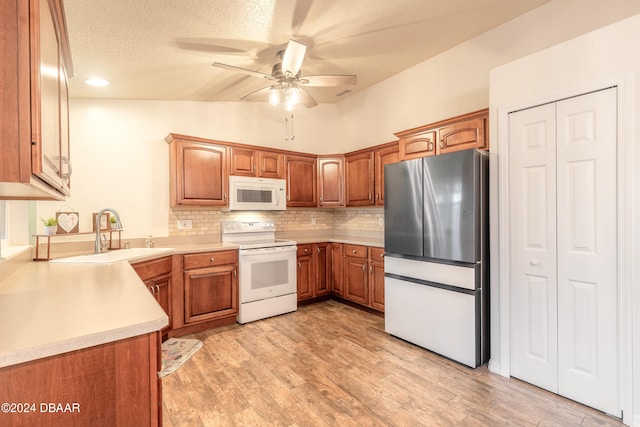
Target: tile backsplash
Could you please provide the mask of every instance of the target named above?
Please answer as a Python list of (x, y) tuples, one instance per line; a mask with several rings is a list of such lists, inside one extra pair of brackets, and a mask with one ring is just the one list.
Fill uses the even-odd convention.
[[(221, 234), (221, 222), (227, 220), (274, 220), (278, 232), (303, 231), (313, 230), (318, 231), (367, 231), (382, 232), (384, 228), (383, 224), (384, 212), (383, 208), (353, 209), (300, 209), (296, 208), (284, 211), (270, 212), (266, 211), (260, 212), (223, 212), (219, 210), (193, 210), (177, 209), (169, 210), (168, 221), (169, 236), (183, 236), (213, 234)], [(192, 228), (188, 230), (178, 229), (178, 220), (191, 220)]]

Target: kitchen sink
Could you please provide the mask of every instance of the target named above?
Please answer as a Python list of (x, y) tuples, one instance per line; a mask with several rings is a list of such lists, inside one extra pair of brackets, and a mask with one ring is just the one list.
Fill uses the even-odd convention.
[(97, 254), (87, 254), (55, 259), (48, 262), (54, 263), (111, 263), (121, 261), (139, 261), (163, 255), (173, 254), (174, 248), (130, 248), (128, 249), (123, 249), (110, 251)]

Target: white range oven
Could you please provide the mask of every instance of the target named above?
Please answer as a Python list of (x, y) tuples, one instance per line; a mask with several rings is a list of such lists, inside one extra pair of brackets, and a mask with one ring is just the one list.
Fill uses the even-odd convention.
[(268, 221), (223, 221), (222, 226), (222, 241), (239, 245), (239, 275), (238, 279), (239, 293), (239, 309), (237, 320), (241, 324), (297, 310), (296, 256), (297, 252), (296, 242), (288, 240), (275, 239), (275, 223)]

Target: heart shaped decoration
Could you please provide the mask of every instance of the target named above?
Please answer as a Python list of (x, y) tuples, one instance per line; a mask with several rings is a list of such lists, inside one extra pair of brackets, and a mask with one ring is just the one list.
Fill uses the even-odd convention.
[(76, 213), (62, 213), (58, 215), (57, 222), (60, 227), (67, 233), (71, 232), (78, 225), (79, 219)]

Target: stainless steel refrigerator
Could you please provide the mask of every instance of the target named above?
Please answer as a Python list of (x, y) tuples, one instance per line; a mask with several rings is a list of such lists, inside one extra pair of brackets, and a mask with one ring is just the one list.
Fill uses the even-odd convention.
[(474, 368), (488, 360), (488, 166), (488, 154), (473, 149), (385, 165), (385, 330), (391, 334)]

